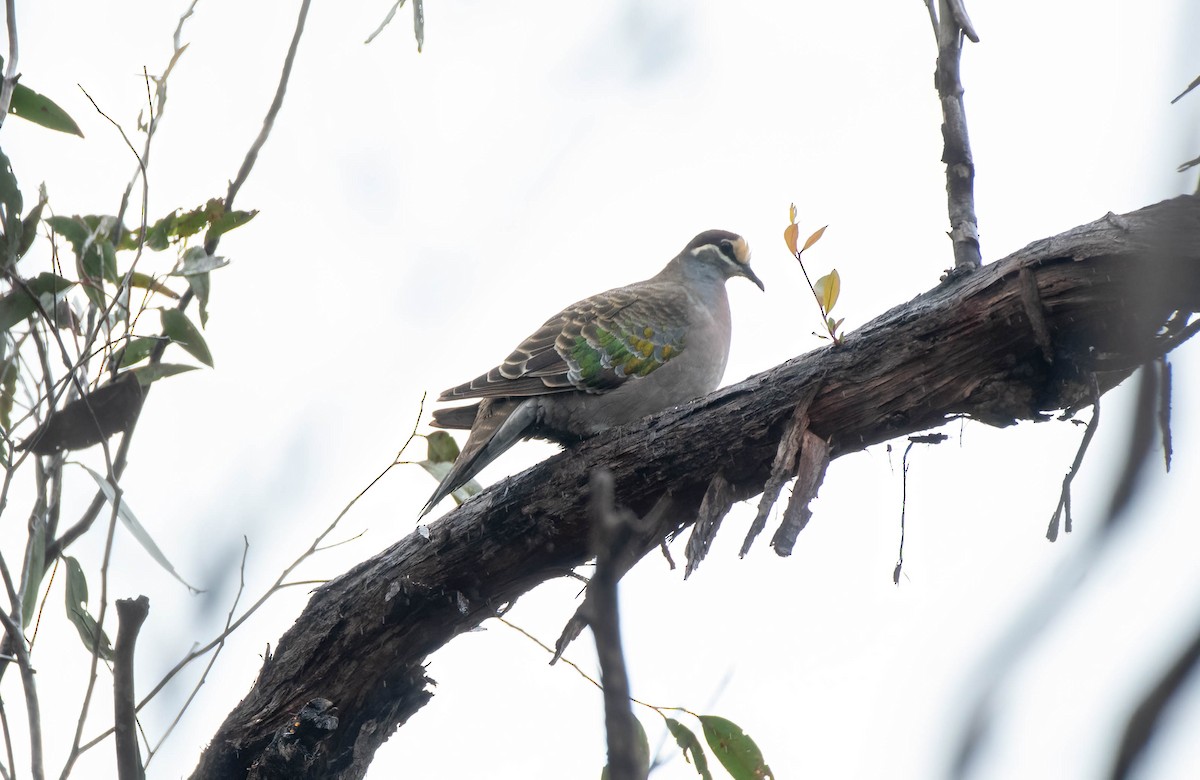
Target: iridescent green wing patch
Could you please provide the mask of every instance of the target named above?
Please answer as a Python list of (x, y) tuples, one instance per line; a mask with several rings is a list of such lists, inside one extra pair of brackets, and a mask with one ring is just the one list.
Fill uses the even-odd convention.
[(683, 351), (685, 346), (685, 328), (673, 306), (651, 308), (634, 299), (624, 306), (580, 324), (578, 331), (559, 339), (557, 346), (568, 367), (567, 378), (576, 388), (592, 392), (601, 392), (617, 387), (630, 378), (647, 376)]

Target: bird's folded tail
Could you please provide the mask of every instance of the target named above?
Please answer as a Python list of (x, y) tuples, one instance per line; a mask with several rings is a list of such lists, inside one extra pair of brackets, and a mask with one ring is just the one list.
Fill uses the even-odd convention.
[(434, 410), (431, 425), (436, 428), (471, 430), (478, 415), (480, 403), (476, 403), (472, 405), (451, 407)]
[(440, 501), (474, 477), (481, 470), (518, 441), (527, 436), (537, 417), (537, 399), (485, 399), (479, 404), (475, 419), (467, 440), (449, 472), (442, 480), (420, 513), (419, 518), (424, 516)]

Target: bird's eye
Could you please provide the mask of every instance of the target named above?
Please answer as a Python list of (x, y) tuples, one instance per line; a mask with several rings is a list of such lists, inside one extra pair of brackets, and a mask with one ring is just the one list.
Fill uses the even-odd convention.
[(726, 239), (721, 240), (719, 245), (722, 253), (731, 258), (735, 258), (735, 255), (732, 242)]

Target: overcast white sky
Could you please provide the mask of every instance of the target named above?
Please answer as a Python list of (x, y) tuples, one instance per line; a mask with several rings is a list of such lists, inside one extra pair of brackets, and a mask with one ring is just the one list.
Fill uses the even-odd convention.
[[(178, 567), (210, 592), (190, 598), (127, 537), (118, 538), (113, 593), (151, 596), (151, 616), (139, 645), (141, 691), (192, 645), (216, 631), (232, 598), (243, 533), (251, 539), (247, 592), (254, 597), (390, 459), (410, 429), (420, 400), (492, 366), (545, 318), (576, 298), (651, 275), (698, 231), (719, 226), (747, 236), (767, 292), (731, 283), (735, 330), (727, 383), (821, 346), (804, 282), (780, 239), (793, 200), (805, 230), (831, 225), (809, 260), (817, 274), (838, 267), (848, 331), (932, 286), (950, 263), (932, 36), (923, 3), (748, 3), (627, 0), (608, 4), (427, 2), (425, 52), (416, 54), (408, 9), (370, 47), (361, 44), (389, 7), (379, 3), (315, 3), (281, 118), (237, 204), (262, 213), (221, 243), (232, 264), (216, 274), (207, 337), (217, 368), (174, 378), (155, 391), (142, 417), (125, 482), (128, 500)], [(978, 424), (952, 425), (953, 441), (912, 453), (904, 579), (892, 586), (900, 505), (899, 458), (878, 447), (834, 462), (793, 557), (779, 560), (763, 542), (743, 561), (735, 555), (753, 508), (735, 507), (705, 564), (687, 583), (652, 556), (622, 584), (626, 646), (636, 697), (726, 716), (754, 735), (779, 778), (928, 778), (942, 771), (985, 654), (1025, 603), (1075, 557), (1096, 525), (1124, 446), (1128, 387), (1105, 397), (1105, 418), (1075, 491), (1076, 534), (1049, 545), (1042, 536), (1081, 430), (1058, 422), (997, 431)], [(976, 1), (968, 6), (983, 43), (966, 47), (963, 63), (985, 261), (1109, 212), (1125, 212), (1191, 189), (1196, 179), (1173, 168), (1199, 152), (1200, 97), (1168, 104), (1199, 72), (1196, 7), (1181, 1), (1051, 0), (1031, 5)], [(1200, 610), (1195, 516), (1200, 364), (1194, 344), (1176, 355), (1176, 466), (1139, 508), (1139, 526), (1078, 585), (1075, 603), (1011, 680), (980, 777), (1094, 778), (1106, 765), (1129, 698)], [(490, 623), (430, 658), (437, 696), (379, 752), (371, 777), (595, 778), (605, 760), (599, 692), (510, 629)], [(162, 70), (183, 0), (18, 4), (23, 82), (57, 100), (82, 125), (87, 139), (60, 136), (10, 118), (2, 142), (27, 197), (45, 180), (56, 213), (112, 213), (135, 163), (117, 132), (90, 107), (77, 82), (131, 132), (146, 95), (140, 74)], [(182, 37), (191, 44), (176, 70), (151, 165), (150, 217), (222, 194), (262, 121), (292, 29), (297, 3), (202, 1)], [(263, 649), (289, 626), (307, 597), (295, 588), (239, 632), (150, 776), (186, 776), (222, 717), (250, 689)], [(416, 467), (396, 470), (353, 511), (337, 538), (366, 535), (309, 563), (302, 577), (329, 578), (409, 533), (433, 482)], [(58, 765), (87, 660), (70, 627), (53, 611), (37, 645), (54, 767)], [(578, 584), (562, 580), (523, 598), (510, 618), (549, 642), (574, 610)], [(1164, 742), (1141, 776), (1167, 778), (1200, 764), (1200, 743), (1183, 735)], [(526, 444), (499, 460), (481, 476), (492, 483), (553, 453), (550, 445)], [(174, 688), (143, 719), (155, 740), (186, 690)], [(111, 776), (108, 745), (81, 762), (77, 777)], [(98, 529), (74, 551), (94, 571), (104, 540)], [(1177, 733), (1200, 729), (1200, 691), (1193, 689)], [(70, 497), (77, 513), (92, 493), (81, 475)], [(697, 776), (678, 759), (655, 778)], [(103, 697), (86, 734), (96, 734), (111, 709)], [(18, 529), (28, 507), (15, 498), (6, 527)], [(11, 718), (20, 694), (12, 674), (4, 679)], [(587, 640), (568, 655), (594, 669)], [(660, 739), (657, 715), (641, 712), (654, 744)]]

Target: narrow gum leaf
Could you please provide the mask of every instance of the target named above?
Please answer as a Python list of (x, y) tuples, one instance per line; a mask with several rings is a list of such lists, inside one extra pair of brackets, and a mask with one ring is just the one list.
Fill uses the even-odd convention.
[(797, 209), (794, 203), (791, 203), (789, 211), (789, 221), (794, 224), (796, 222), (797, 214)]
[(798, 226), (793, 222), (785, 228), (784, 236), (785, 242), (792, 255), (797, 255)]
[(666, 724), (669, 731), (674, 738), (682, 753), (685, 760), (693, 764), (698, 775), (705, 780), (713, 780), (711, 772), (708, 768), (707, 759), (699, 740), (693, 732), (677, 720), (667, 717)]
[(183, 313), (177, 309), (164, 309), (161, 314), (163, 334), (179, 345), (195, 358), (209, 367), (213, 367), (213, 359), (208, 347), (199, 331)]
[(817, 242), (822, 236), (829, 225), (826, 225), (811, 234), (802, 247), (801, 251), (805, 251)]

